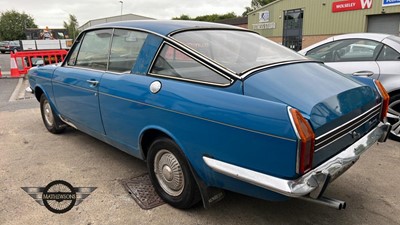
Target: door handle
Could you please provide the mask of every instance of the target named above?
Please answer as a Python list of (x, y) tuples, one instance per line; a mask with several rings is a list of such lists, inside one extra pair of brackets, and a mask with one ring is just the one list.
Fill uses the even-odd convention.
[(90, 83), (93, 87), (97, 86), (99, 83), (99, 81), (93, 80), (86, 80), (86, 82)]
[(365, 76), (369, 77), (373, 75), (374, 75), (374, 73), (370, 71), (357, 71), (359, 72), (355, 72), (351, 75), (356, 76)]

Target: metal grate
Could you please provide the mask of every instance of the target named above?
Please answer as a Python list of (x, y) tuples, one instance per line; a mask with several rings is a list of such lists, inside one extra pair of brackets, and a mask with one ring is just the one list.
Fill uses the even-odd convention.
[(163, 204), (165, 203), (163, 201), (156, 192), (150, 180), (149, 174), (145, 174), (140, 176), (125, 180), (122, 180), (122, 183), (125, 187), (129, 193), (140, 207), (147, 210), (150, 209), (154, 208)]

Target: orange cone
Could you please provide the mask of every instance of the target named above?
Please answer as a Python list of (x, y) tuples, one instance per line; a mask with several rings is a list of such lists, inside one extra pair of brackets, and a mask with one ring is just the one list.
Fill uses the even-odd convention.
[(11, 77), (20, 77), (19, 71), (17, 67), (17, 65), (16, 58), (15, 58), (13, 53), (11, 53), (10, 56), (10, 73)]

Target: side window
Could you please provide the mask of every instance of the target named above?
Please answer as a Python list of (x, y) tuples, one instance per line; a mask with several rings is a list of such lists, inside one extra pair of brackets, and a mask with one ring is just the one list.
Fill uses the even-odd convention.
[(308, 52), (306, 55), (312, 58), (326, 62), (336, 62), (359, 61), (374, 61), (376, 58), (383, 44), (377, 42), (368, 40), (360, 39), (351, 39), (349, 40), (344, 40), (332, 42), (321, 46), (314, 49)]
[[(93, 69), (100, 70), (106, 70), (107, 66), (108, 58), (108, 54), (110, 45), (112, 30), (108, 29), (106, 30), (98, 30), (87, 32), (83, 38), (79, 52), (76, 59), (75, 66)], [(71, 59), (74, 57), (70, 57), (70, 61)]]
[(110, 59), (108, 70), (115, 72), (130, 72), (145, 41), (147, 37), (147, 34), (142, 32), (132, 31), (118, 29), (114, 31), (111, 48)]
[(185, 80), (190, 80), (210, 83), (219, 84), (229, 84), (230, 82), (228, 79), (204, 66), (180, 51), (166, 44), (161, 51), (155, 62), (151, 71), (152, 74), (156, 74), (166, 76), (187, 79)]
[(377, 60), (380, 61), (400, 61), (400, 54), (393, 49), (386, 45), (385, 44), (380, 52), (379, 56)]
[(70, 55), (69, 56), (67, 63), (68, 66), (75, 66), (76, 61), (78, 53), (81, 43), (81, 41), (79, 41), (70, 51), (72, 51)]

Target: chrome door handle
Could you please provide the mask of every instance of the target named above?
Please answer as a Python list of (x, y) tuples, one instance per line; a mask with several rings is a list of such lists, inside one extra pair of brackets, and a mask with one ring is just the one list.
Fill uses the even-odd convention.
[(374, 73), (370, 71), (357, 71), (359, 72), (355, 72), (351, 75), (358, 76), (369, 76), (367, 77), (374, 75)]
[(97, 86), (99, 83), (99, 81), (93, 80), (87, 80), (85, 81), (89, 83), (93, 86)]

